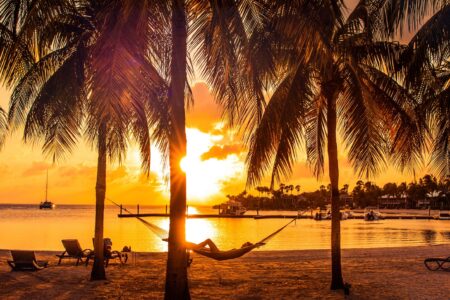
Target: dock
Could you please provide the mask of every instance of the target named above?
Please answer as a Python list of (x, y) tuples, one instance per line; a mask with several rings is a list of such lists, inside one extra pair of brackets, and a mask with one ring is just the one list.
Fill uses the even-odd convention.
[[(260, 214), (258, 210), (256, 214), (247, 214), (239, 215), (221, 214), (219, 209), (219, 213), (201, 214), (186, 214), (187, 218), (195, 219), (208, 218), (221, 218), (244, 219), (294, 219), (292, 218), (301, 219), (314, 219), (314, 215), (308, 210), (298, 211), (297, 214)], [(120, 210), (118, 216), (120, 218), (152, 217), (161, 217), (166, 218), (170, 217), (168, 206), (165, 207), (165, 212), (161, 213), (141, 213), (139, 204), (136, 207), (136, 213), (133, 213), (121, 205), (115, 204)], [(432, 220), (438, 219), (437, 216), (421, 214), (410, 214), (392, 213), (383, 214), (381, 220)], [(364, 219), (364, 214), (359, 212), (355, 215), (349, 216), (348, 219)], [(328, 221), (331, 219), (322, 219), (320, 221)], [(186, 207), (186, 211), (188, 211), (188, 207)]]
[[(295, 218), (300, 219), (311, 219), (311, 216), (283, 215), (234, 215), (212, 214), (189, 214), (185, 217), (194, 219), (199, 218), (233, 218), (242, 219), (242, 218), (253, 219), (276, 218), (291, 219)], [(118, 214), (118, 218), (125, 218), (146, 217), (169, 217), (169, 214), (161, 213), (143, 213), (139, 214)]]
[[(224, 218), (247, 219), (294, 219), (292, 218), (301, 219), (313, 219), (313, 216), (307, 215), (285, 215), (281, 214), (265, 215), (234, 215), (212, 214), (190, 214), (185, 217), (193, 219), (208, 218)], [(394, 219), (417, 220), (432, 220), (436, 219), (432, 216), (412, 215), (386, 215), (380, 220)], [(123, 214), (118, 213), (118, 217), (121, 218), (150, 217), (168, 217), (171, 215), (164, 213), (157, 213)], [(364, 215), (363, 217), (358, 215), (347, 218), (350, 219), (364, 219)], [(320, 221), (328, 221), (324, 219)]]

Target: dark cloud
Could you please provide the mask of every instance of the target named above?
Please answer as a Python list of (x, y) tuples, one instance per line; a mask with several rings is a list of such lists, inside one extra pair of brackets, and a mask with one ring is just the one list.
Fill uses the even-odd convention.
[(242, 149), (242, 146), (238, 144), (232, 144), (234, 145), (230, 145), (220, 146), (216, 145), (212, 147), (206, 152), (202, 154), (201, 159), (203, 160), (207, 160), (213, 158), (215, 158), (221, 160), (226, 159), (229, 155), (234, 154), (240, 154)]

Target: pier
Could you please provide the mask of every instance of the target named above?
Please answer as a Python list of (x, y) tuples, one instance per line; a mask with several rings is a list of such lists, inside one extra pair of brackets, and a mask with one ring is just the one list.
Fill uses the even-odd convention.
[[(263, 215), (254, 215), (256, 214), (248, 215), (247, 214), (241, 215), (234, 215), (212, 214), (189, 214), (185, 216), (192, 219), (207, 218), (233, 218), (240, 219), (244, 218), (251, 219), (290, 219), (294, 218), (301, 219), (313, 219), (313, 216), (307, 215), (285, 215), (281, 214)], [(432, 220), (436, 219), (432, 216), (422, 216), (400, 215), (388, 215), (383, 217), (380, 221), (389, 219), (422, 220)], [(168, 217), (171, 215), (164, 213), (156, 213), (124, 214), (122, 213), (117, 215), (120, 218), (150, 217)], [(353, 216), (347, 218), (349, 219), (364, 219), (364, 216)], [(323, 219), (324, 222), (331, 221), (328, 219)]]
[[(294, 211), (292, 214), (275, 213), (269, 214), (260, 214), (260, 210), (256, 210), (256, 214), (244, 214), (240, 215), (222, 214), (218, 209), (217, 213), (201, 214), (188, 214), (188, 207), (186, 207), (186, 217), (191, 219), (212, 218), (251, 219), (294, 219), (292, 218), (301, 219), (314, 219), (314, 214), (309, 210), (298, 211), (296, 215)], [(383, 212), (380, 221), (385, 220), (434, 220), (439, 218), (431, 214), (429, 210), (427, 214), (416, 214), (409, 212), (402, 213), (389, 211), (391, 212)], [(141, 212), (140, 205), (136, 205), (136, 213), (133, 213), (124, 207), (123, 205), (115, 204), (120, 210), (118, 217), (123, 218), (150, 217), (171, 217), (167, 205), (166, 206), (164, 212), (158, 213), (153, 212), (151, 213), (145, 213)], [(364, 219), (364, 215), (360, 209), (346, 219)], [(330, 219), (322, 219), (319, 221), (330, 221)]]

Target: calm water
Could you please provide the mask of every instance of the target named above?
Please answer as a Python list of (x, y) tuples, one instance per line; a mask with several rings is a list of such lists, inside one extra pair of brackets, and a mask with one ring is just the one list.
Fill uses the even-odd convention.
[[(59, 205), (55, 210), (39, 210), (37, 205), (4, 205), (0, 206), (0, 249), (62, 250), (61, 239), (78, 238), (83, 248), (92, 248), (92, 239), (94, 232), (94, 206)], [(346, 220), (341, 223), (342, 248), (368, 248), (444, 244), (450, 244), (450, 222), (435, 220), (387, 220), (371, 222), (360, 220)], [(285, 219), (188, 219), (187, 224), (187, 240), (194, 242), (199, 242), (207, 238), (214, 240), (220, 248), (226, 249), (238, 247), (246, 241), (256, 242), (290, 221)], [(120, 249), (125, 245), (131, 245), (134, 251), (167, 251), (167, 244), (160, 239), (134, 218), (117, 218), (118, 208), (108, 206), (105, 211), (105, 237), (112, 238), (114, 248)], [(272, 239), (262, 250), (328, 249), (330, 242), (330, 222), (301, 219), (293, 223)], [(168, 230), (169, 222), (167, 218), (147, 218), (147, 220)], [(165, 207), (143, 207), (140, 212), (164, 212)], [(190, 208), (190, 213), (211, 213), (215, 211), (208, 208)]]

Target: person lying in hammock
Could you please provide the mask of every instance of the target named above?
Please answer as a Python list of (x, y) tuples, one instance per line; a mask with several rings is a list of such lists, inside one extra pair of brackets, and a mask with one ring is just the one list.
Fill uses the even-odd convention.
[[(221, 252), (221, 251), (212, 240), (208, 238), (202, 242), (197, 244), (190, 242), (186, 241), (185, 246), (186, 244), (186, 248), (193, 250), (208, 250), (211, 252)], [(240, 247), (242, 248), (246, 247), (251, 246), (254, 244), (250, 242), (246, 242)]]
[[(212, 240), (208, 238), (202, 242), (198, 243), (198, 244), (186, 241), (185, 244), (186, 248), (190, 249), (191, 250), (208, 250), (211, 252), (222, 252)], [(242, 248), (246, 247), (251, 246), (254, 244), (250, 242), (246, 242), (240, 247)], [(169, 239), (162, 239), (166, 241)]]

